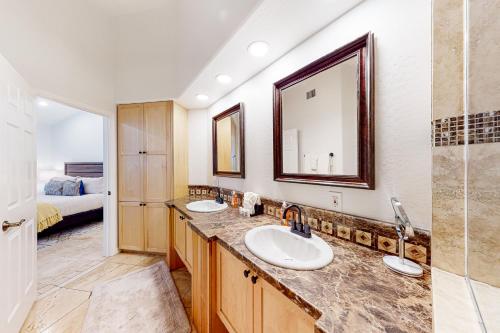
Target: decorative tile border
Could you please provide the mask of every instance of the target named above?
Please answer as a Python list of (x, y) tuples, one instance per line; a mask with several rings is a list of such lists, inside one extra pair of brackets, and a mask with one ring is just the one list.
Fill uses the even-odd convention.
[[(466, 123), (465, 116), (453, 117), (439, 119), (432, 121), (432, 141), (434, 146), (449, 146), (464, 145), (467, 139), (469, 144), (476, 144), (500, 142), (500, 111), (485, 112), (468, 115)], [(467, 138), (465, 133), (465, 128), (469, 128)]]
[[(312, 229), (342, 239), (379, 251), (390, 254), (398, 254), (398, 237), (394, 225), (389, 223), (341, 213), (333, 211), (297, 204), (303, 211), (303, 221), (307, 221)], [(431, 260), (430, 233), (422, 230), (415, 230), (415, 237), (408, 242), (405, 247), (405, 256), (413, 260), (430, 265)], [(203, 185), (189, 185), (189, 194), (191, 199), (196, 200), (215, 197), (216, 192), (214, 187)], [(262, 197), (261, 200), (264, 205), (264, 213), (275, 218), (280, 219), (280, 209), (283, 201), (274, 200)], [(226, 201), (231, 201), (231, 196), (232, 190), (228, 189), (220, 189), (223, 196)], [(243, 193), (236, 191), (240, 204)]]

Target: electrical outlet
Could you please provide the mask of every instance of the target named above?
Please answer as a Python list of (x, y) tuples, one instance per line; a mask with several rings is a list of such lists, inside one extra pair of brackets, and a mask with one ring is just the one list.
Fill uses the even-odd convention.
[(335, 192), (331, 191), (332, 199), (332, 205), (334, 210), (338, 211), (342, 211), (342, 193), (340, 192)]

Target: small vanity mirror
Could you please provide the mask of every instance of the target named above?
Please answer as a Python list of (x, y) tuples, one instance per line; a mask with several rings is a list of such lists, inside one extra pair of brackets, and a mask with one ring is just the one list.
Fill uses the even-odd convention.
[(240, 103), (219, 114), (212, 119), (212, 136), (213, 158), (213, 175), (240, 178), (245, 178), (244, 151), (244, 115), (242, 103)]
[(373, 77), (372, 72), (372, 49), (373, 37), (370, 33), (321, 58), (283, 79), (275, 83), (274, 108), (274, 156), (275, 180), (282, 181), (353, 187), (370, 189), (374, 188), (373, 118), (371, 81)]

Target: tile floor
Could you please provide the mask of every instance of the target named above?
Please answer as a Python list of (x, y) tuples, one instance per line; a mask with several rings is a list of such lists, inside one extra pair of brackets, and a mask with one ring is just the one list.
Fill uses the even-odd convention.
[[(66, 332), (75, 333), (80, 332), (89, 304), (92, 291), (97, 284), (110, 280), (150, 265), (163, 259), (162, 257), (127, 253), (120, 253), (112, 257), (105, 258), (100, 254), (102, 227), (102, 223), (99, 225), (91, 225), (81, 230), (52, 237), (52, 240), (40, 240), (44, 246), (39, 245), (38, 260), (39, 287), (38, 291), (39, 295), (25, 322), (21, 332), (28, 332), (59, 333)], [(188, 316), (191, 312), (191, 279), (189, 274), (184, 268), (171, 273)]]

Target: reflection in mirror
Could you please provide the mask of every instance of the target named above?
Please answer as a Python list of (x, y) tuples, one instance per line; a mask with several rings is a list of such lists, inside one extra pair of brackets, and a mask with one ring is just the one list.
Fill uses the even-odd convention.
[(373, 190), (375, 186), (374, 141), (373, 76), (373, 58), (374, 54), (373, 41), (373, 34), (370, 32), (312, 62), (274, 83), (273, 127), (274, 161), (274, 180), (278, 181), (359, 188)]
[(213, 148), (213, 171), (214, 175), (233, 177), (244, 178), (244, 118), (242, 104), (238, 104), (214, 117), (212, 122), (213, 140), (212, 144)]
[(218, 160), (217, 170), (224, 172), (240, 172), (240, 153), (239, 148), (240, 144), (239, 140), (240, 136), (239, 120), (240, 114), (236, 113), (222, 119), (217, 122), (217, 162)]
[(354, 175), (358, 175), (358, 56), (356, 55), (332, 67), (287, 88), (282, 91), (282, 115), (283, 173), (288, 174)]

